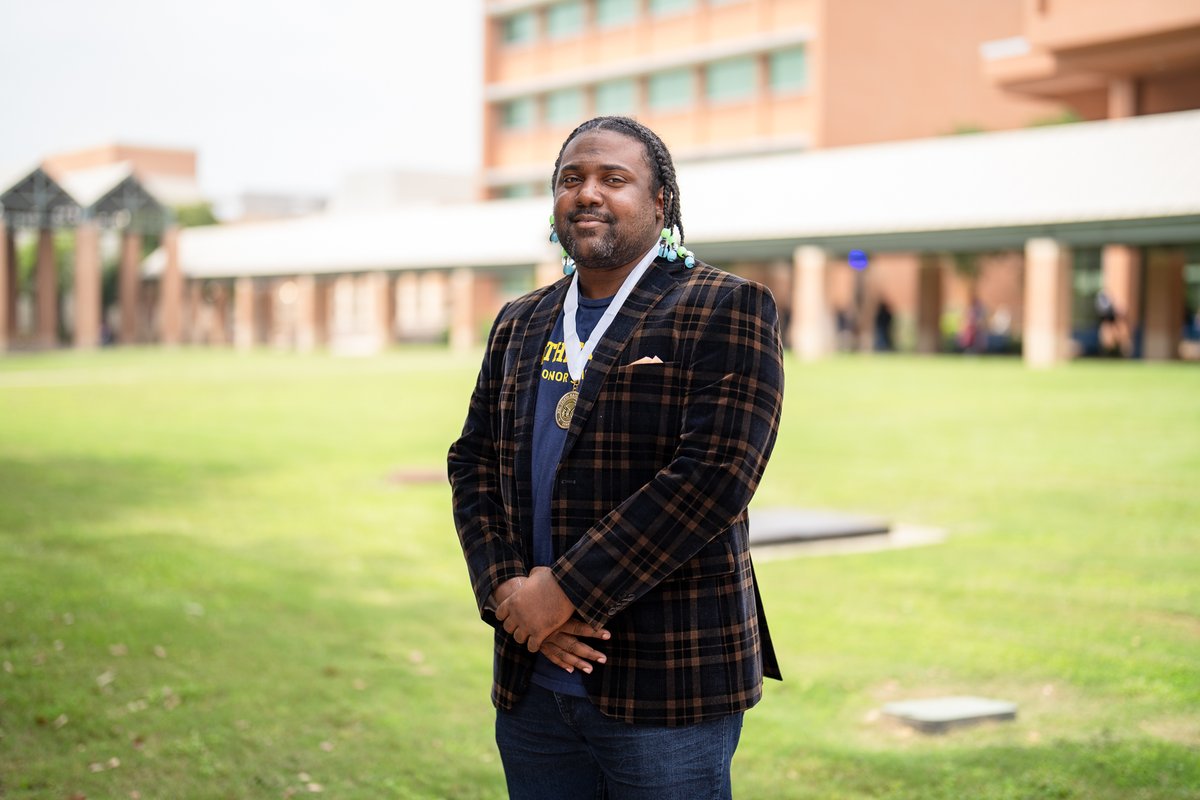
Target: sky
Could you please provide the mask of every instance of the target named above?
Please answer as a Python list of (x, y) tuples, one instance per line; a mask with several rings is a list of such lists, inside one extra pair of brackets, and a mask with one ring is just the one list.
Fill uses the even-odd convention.
[(482, 0), (190, 0), (0, 0), (0, 168), (32, 164), (49, 154), (113, 142), (196, 149), (201, 190), (218, 202), (247, 190), (328, 194), (347, 173), (374, 168), (412, 168), (472, 174), (479, 166), (482, 77)]

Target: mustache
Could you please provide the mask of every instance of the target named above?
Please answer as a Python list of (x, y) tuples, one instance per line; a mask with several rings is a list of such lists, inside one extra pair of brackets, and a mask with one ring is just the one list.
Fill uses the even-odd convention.
[(577, 210), (579, 211), (568, 212), (567, 217), (568, 221), (574, 223), (583, 218), (591, 220), (597, 220), (606, 223), (611, 224), (615, 222), (615, 218), (610, 214), (602, 212)]

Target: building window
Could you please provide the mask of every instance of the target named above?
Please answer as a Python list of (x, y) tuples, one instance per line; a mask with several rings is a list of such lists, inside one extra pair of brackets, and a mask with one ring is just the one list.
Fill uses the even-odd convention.
[(537, 21), (535, 11), (525, 11), (503, 18), (503, 40), (506, 45), (513, 45), (531, 42), (537, 37)]
[(533, 97), (516, 98), (502, 105), (502, 124), (504, 129), (511, 130), (521, 130), (533, 127), (536, 121), (536, 101)]
[(755, 57), (743, 57), (710, 63), (706, 67), (706, 78), (705, 91), (708, 99), (714, 101), (730, 101), (748, 98), (756, 95), (757, 83), (757, 65)]
[(534, 196), (536, 192), (534, 186), (528, 183), (522, 183), (520, 184), (511, 184), (500, 187), (498, 194), (500, 198), (509, 199), (525, 198)]
[(546, 97), (546, 119), (548, 123), (557, 125), (574, 124), (580, 122), (584, 112), (584, 98), (582, 90), (577, 88), (570, 88), (549, 93)]
[(689, 67), (651, 74), (647, 83), (649, 107), (654, 110), (670, 110), (690, 106), (694, 99), (694, 72)]
[(652, 15), (657, 16), (687, 11), (692, 9), (696, 5), (696, 0), (649, 0), (649, 10)]
[(807, 63), (806, 52), (803, 47), (775, 51), (769, 54), (769, 81), (772, 91), (781, 92), (802, 90), (807, 88)]
[(550, 6), (547, 11), (547, 37), (554, 39), (559, 39), (577, 35), (582, 31), (584, 23), (584, 9), (582, 0), (570, 0)]
[(637, 103), (637, 85), (635, 79), (621, 79), (598, 84), (595, 88), (595, 112), (599, 115), (627, 115), (635, 112)]
[(638, 0), (597, 0), (595, 10), (597, 25), (602, 28), (613, 27), (632, 22), (638, 15)]

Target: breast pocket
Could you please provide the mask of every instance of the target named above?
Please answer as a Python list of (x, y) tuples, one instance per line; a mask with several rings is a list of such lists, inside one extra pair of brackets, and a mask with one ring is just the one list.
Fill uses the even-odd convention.
[(604, 392), (600, 412), (604, 416), (603, 426), (613, 437), (611, 443), (629, 451), (631, 457), (640, 461), (650, 460), (661, 462), (675, 451), (678, 444), (682, 415), (682, 371), (678, 365), (671, 363), (620, 366), (613, 370)]

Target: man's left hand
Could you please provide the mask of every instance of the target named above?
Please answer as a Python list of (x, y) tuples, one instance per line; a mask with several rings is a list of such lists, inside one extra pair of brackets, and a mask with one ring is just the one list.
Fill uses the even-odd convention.
[(565, 624), (573, 615), (575, 611), (573, 604), (559, 586), (550, 569), (546, 567), (535, 567), (521, 588), (502, 602), (496, 610), (496, 618), (502, 622), (505, 630), (514, 636), (518, 643), (524, 643), (530, 652), (537, 652), (545, 639)]

